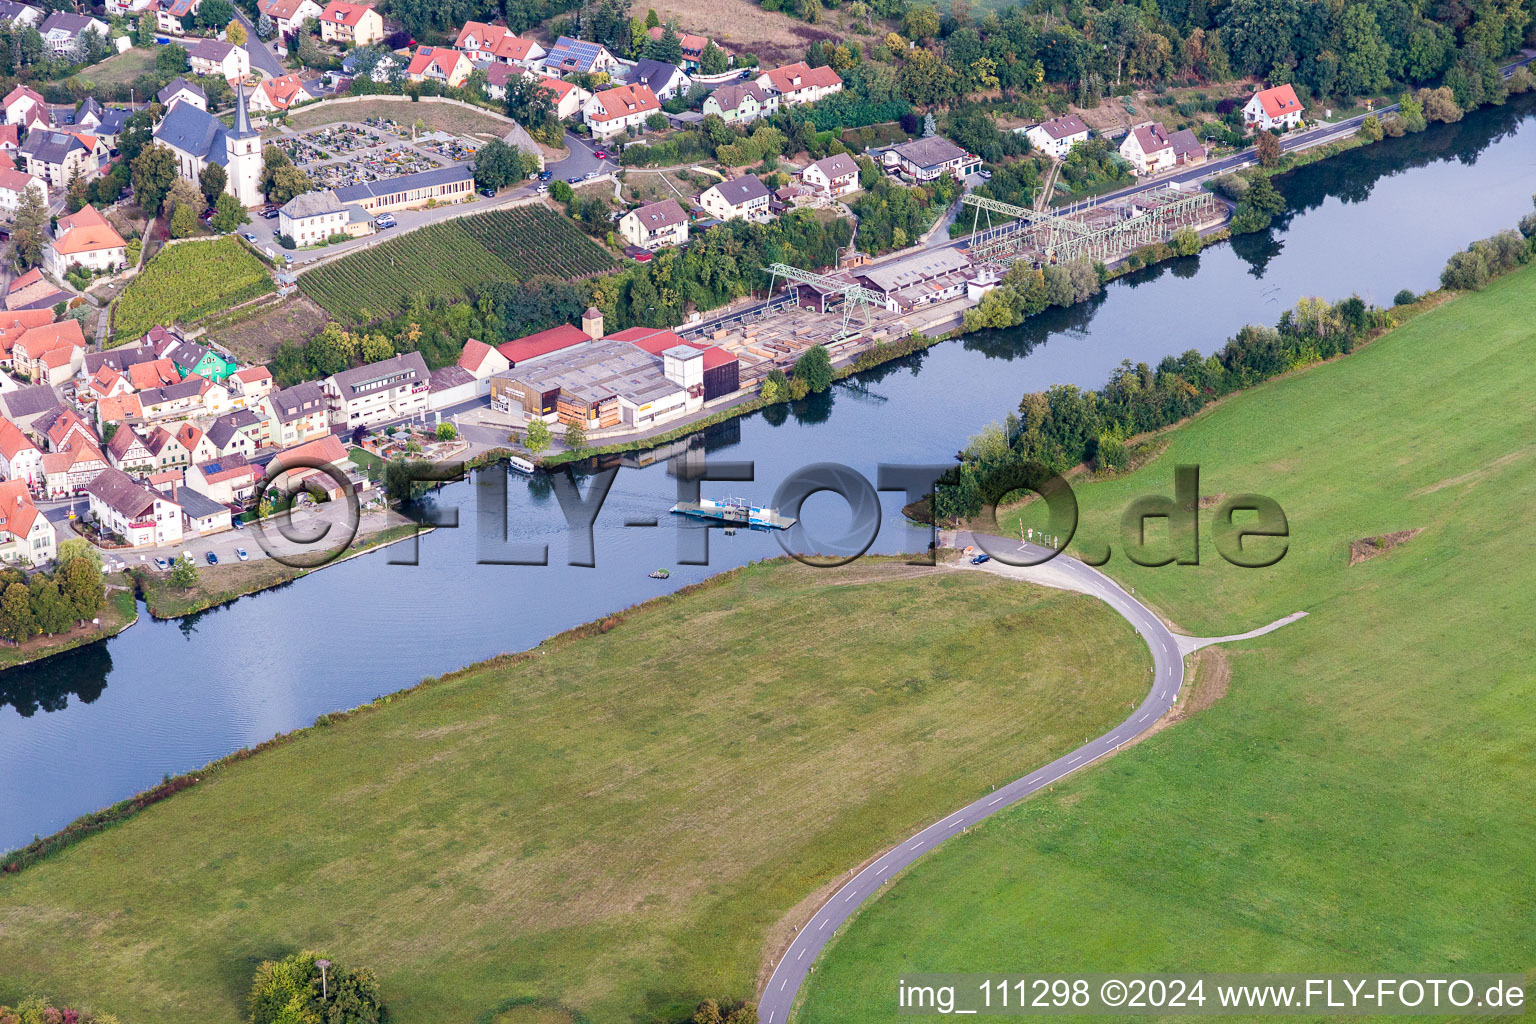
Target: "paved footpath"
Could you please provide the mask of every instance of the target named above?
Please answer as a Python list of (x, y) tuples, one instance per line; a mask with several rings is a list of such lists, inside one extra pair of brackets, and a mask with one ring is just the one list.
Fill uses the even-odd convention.
[(1126, 720), (1101, 736), (1022, 777), (1000, 787), (920, 831), (869, 863), (822, 905), (795, 935), (759, 997), (759, 1019), (766, 1024), (785, 1024), (801, 987), (815, 960), (839, 926), (894, 875), (945, 840), (1113, 752), (1152, 727), (1176, 702), (1184, 677), (1183, 653), (1212, 643), (1253, 637), (1272, 631), (1305, 615), (1303, 611), (1246, 634), (1217, 638), (1184, 638), (1170, 631), (1153, 611), (1100, 571), (1064, 554), (1032, 568), (1007, 564), (1001, 560), (1044, 558), (1048, 550), (1008, 538), (960, 533), (953, 540), (957, 548), (974, 543), (994, 557), (981, 567), (962, 563), (956, 571), (987, 571), (1015, 579), (1096, 596), (1132, 624), (1148, 645), (1154, 661), (1148, 695)]

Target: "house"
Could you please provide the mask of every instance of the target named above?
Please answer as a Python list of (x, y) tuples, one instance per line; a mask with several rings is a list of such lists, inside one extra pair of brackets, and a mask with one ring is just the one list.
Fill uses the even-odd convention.
[(155, 460), (144, 440), (131, 426), (124, 424), (119, 426), (108, 441), (106, 447), (106, 455), (111, 466), (128, 473), (139, 475), (146, 473), (154, 468)]
[(334, 423), (350, 428), (412, 418), (422, 414), (427, 410), (430, 376), (421, 353), (409, 352), (395, 355), (389, 359), (333, 374), (322, 382)]
[(218, 457), (233, 455), (253, 456), (259, 446), (257, 442), (262, 422), (261, 417), (249, 409), (242, 409), (222, 415), (216, 419), (206, 432), (207, 439)]
[(85, 342), (78, 320), (66, 319), (58, 322), (31, 328), (16, 339), (12, 347), (12, 364), (14, 372), (37, 383), (60, 385), (79, 373), (84, 361)]
[(1065, 158), (1074, 145), (1088, 140), (1090, 133), (1088, 127), (1079, 115), (1071, 114), (1051, 119), (1028, 128), (1023, 132), (1033, 148), (1059, 160)]
[(311, 19), (319, 20), (324, 8), (314, 0), (257, 0), (258, 13), (268, 15), (282, 37), (287, 38), (292, 36), (301, 29), (305, 21)]
[(28, 488), (41, 488), (43, 475), (42, 466), (43, 452), (16, 424), (7, 419), (0, 419), (0, 479), (23, 481)]
[(104, 7), (105, 13), (110, 16), (120, 16), (128, 18), (136, 23), (138, 14), (151, 10), (155, 0), (105, 0)]
[(173, 433), (162, 426), (156, 428), (144, 441), (153, 459), (152, 472), (187, 466), (191, 461), (190, 454), (178, 433)]
[(583, 73), (590, 74), (603, 73), (614, 74), (621, 66), (618, 60), (602, 45), (560, 35), (541, 62), (545, 73), (557, 77), (572, 73)]
[(804, 61), (763, 72), (755, 80), (758, 85), (777, 94), (785, 105), (796, 105), (814, 102), (843, 89), (843, 81), (831, 67), (810, 68)]
[(835, 154), (810, 164), (800, 172), (801, 181), (821, 196), (828, 198), (836, 198), (859, 190), (859, 167), (852, 157), (846, 154)]
[(1256, 92), (1243, 107), (1244, 122), (1247, 127), (1265, 131), (1277, 129), (1287, 131), (1300, 125), (1303, 115), (1303, 109), (1290, 83)]
[(385, 39), (383, 19), (371, 3), (357, 3), (344, 0), (330, 0), (318, 18), (322, 40), (344, 45), (366, 46)]
[(278, 112), (287, 110), (296, 104), (312, 101), (315, 97), (307, 90), (304, 83), (295, 72), (276, 77), (264, 79), (250, 94), (250, 108), (259, 112)]
[(230, 375), (226, 382), (231, 391), (231, 403), (237, 409), (253, 408), (260, 400), (271, 393), (273, 386), (273, 377), (268, 367), (259, 365), (238, 369)]
[(180, 445), (188, 454), (191, 463), (205, 462), (217, 457), (219, 453), (217, 446), (209, 439), (206, 433), (191, 423), (182, 423), (175, 432), (176, 439)]
[(555, 81), (544, 76), (534, 76), (525, 69), (511, 64), (491, 62), (485, 69), (485, 93), (490, 99), (505, 100), (507, 93), (507, 86), (513, 78), (536, 77), (544, 80)]
[(1135, 173), (1139, 175), (1155, 174), (1181, 164), (1198, 164), (1205, 160), (1204, 146), (1194, 135), (1192, 130), (1186, 129), (1170, 134), (1161, 123), (1151, 122), (1136, 126), (1126, 135), (1119, 148), (1120, 155), (1130, 162)]
[(645, 120), (649, 115), (660, 111), (661, 103), (648, 87), (642, 84), (621, 86), (598, 92), (589, 99), (583, 109), (584, 122), (590, 127), (594, 138), (606, 139), (632, 128), (643, 128)]
[(36, 567), (46, 564), (56, 556), (56, 532), (51, 522), (37, 509), (27, 488), (19, 481), (0, 482), (0, 559), (10, 562), (25, 563)]
[(476, 63), (487, 62), (536, 68), (548, 52), (533, 39), (520, 37), (504, 27), (468, 20), (461, 29), (453, 45), (455, 49), (464, 51), (470, 60)]
[(627, 81), (631, 84), (644, 84), (663, 104), (680, 95), (686, 95), (692, 85), (690, 78), (681, 68), (665, 62), (651, 59), (640, 59), (627, 75)]
[(46, 47), (57, 56), (73, 58), (81, 55), (83, 42), (81, 37), (88, 31), (94, 32), (105, 42), (109, 36), (108, 26), (96, 18), (73, 13), (55, 12), (48, 15), (38, 27)]
[(156, 94), (156, 100), (167, 110), (177, 103), (188, 103), (203, 111), (207, 109), (206, 93), (198, 86), (181, 77), (176, 77)]
[(625, 214), (619, 221), (620, 235), (631, 244), (649, 249), (685, 244), (688, 239), (688, 215), (676, 201), (670, 198), (642, 206)]
[(0, 154), (4, 154), (5, 158), (9, 160), (14, 168), (14, 158), (20, 146), (20, 124), (0, 125)]
[(99, 123), (91, 130), (109, 150), (117, 148), (118, 140), (130, 119), (135, 112), (124, 108), (108, 108), (101, 113)]
[(200, 0), (153, 0), (148, 6), (154, 10), (157, 30), (171, 35), (180, 36), (184, 34), (185, 28), (184, 23), (193, 17), (200, 6)]
[(13, 349), (15, 342), (31, 329), (53, 323), (55, 318), (50, 308), (36, 308), (34, 309), (21, 309), (0, 313), (0, 365), (11, 367), (13, 360)]
[(172, 499), (181, 511), (184, 536), (204, 536), (230, 529), (232, 524), (232, 513), (229, 507), (194, 489), (187, 487), (184, 483), (173, 491)]
[(355, 203), (373, 215), (394, 210), (421, 207), (429, 202), (444, 203), (458, 202), (473, 197), (473, 173), (467, 165), (457, 165), (378, 181), (345, 186), (334, 190), (336, 198), (343, 203)]
[(198, 185), (203, 168), (211, 163), (223, 166), (227, 174), (226, 190), (247, 207), (257, 206), (263, 199), (260, 187), (263, 161), (260, 133), (251, 126), (244, 90), (236, 90), (236, 110), (233, 128), (229, 128), (202, 107), (189, 102), (176, 101), (155, 128), (153, 134), (155, 141), (170, 148), (177, 159), (178, 176)]
[[(710, 38), (690, 33), (682, 33), (679, 38), (681, 46), (683, 67), (688, 73), (698, 72), (704, 51), (710, 43)], [(649, 38), (659, 41), (665, 36), (664, 26), (653, 26), (648, 30)], [(728, 51), (724, 51), (730, 63), (734, 63), (734, 58)]]
[(243, 47), (213, 39), (202, 39), (189, 49), (188, 54), (192, 72), (198, 76), (216, 75), (232, 82), (242, 79), (250, 73), (249, 52)]
[(22, 125), (34, 111), (45, 109), (45, 102), (42, 96), (31, 88), (24, 85), (18, 85), (3, 99), (7, 124)]
[(35, 267), (12, 281), (7, 291), (5, 302), (6, 310), (13, 312), (39, 310), (47, 310), (61, 301), (66, 301), (73, 297), (70, 293), (61, 291), (43, 276), (41, 268)]
[(86, 375), (85, 385), (77, 390), (77, 395), (80, 400), (87, 403), (109, 398), (114, 398), (133, 393), (132, 385), (124, 374), (109, 366), (102, 366), (93, 374)]
[(462, 51), (447, 47), (419, 46), (406, 70), (406, 79), (418, 83), (431, 81), (452, 87), (462, 86), (473, 70), (473, 65)]
[(99, 445), (99, 438), (82, 417), (71, 407), (61, 405), (35, 422), (34, 428), (40, 435), (48, 452), (58, 452), (80, 444)]
[(353, 79), (365, 74), (372, 82), (380, 84), (395, 82), (402, 76), (407, 60), (382, 46), (351, 50), (343, 57), (339, 71), (334, 70), (326, 72), (334, 84), (339, 84), (341, 79)]
[[(355, 479), (355, 467), (351, 462), (345, 447), (335, 435), (328, 435), (278, 453), (269, 464), (269, 472), (277, 471), (272, 479), (272, 486), (282, 493), (320, 490), (332, 500), (340, 499)], [(341, 480), (326, 471), (326, 467), (334, 468)], [(293, 467), (284, 473), (285, 467)]]
[(279, 209), (279, 227), (281, 233), (293, 239), (298, 246), (316, 245), (336, 235), (356, 236), (373, 232), (374, 228), (370, 214), (361, 206), (341, 202), (332, 191), (305, 193), (295, 197)]
[(140, 391), (137, 396), (141, 404), (142, 415), (145, 420), (169, 419), (200, 415), (206, 412), (203, 396), (204, 387), (210, 383), (200, 378), (189, 378), (180, 382)]
[(183, 535), (182, 519), (179, 506), (166, 497), (141, 486), (120, 469), (108, 468), (99, 473), (84, 489), (90, 500), (90, 511), (103, 533), (120, 537), (131, 547), (159, 546), (180, 541)]
[(330, 423), (328, 399), (320, 382), (306, 381), (288, 388), (274, 391), (260, 404), (267, 415), (263, 417), (263, 429), (257, 438), (261, 446), (287, 447), (329, 431)]
[(468, 339), (456, 364), (461, 369), (468, 373), (476, 382), (475, 395), (482, 396), (489, 393), (489, 380), (491, 376), (505, 371), (511, 368), (511, 360), (496, 348), (475, 339)]
[(32, 433), (37, 422), (53, 413), (65, 401), (58, 387), (48, 384), (36, 384), (0, 392), (0, 417), (9, 421), (24, 432)]
[(82, 441), (57, 451), (45, 453), (42, 458), (43, 492), (49, 500), (58, 500), (82, 493), (90, 482), (101, 472), (110, 468), (104, 455), (94, 443)]
[(56, 236), (45, 245), (44, 266), (53, 275), (62, 278), (69, 268), (77, 264), (93, 271), (115, 270), (126, 265), (126, 242), (98, 210), (87, 204), (79, 212), (58, 218)]
[(551, 93), (556, 116), (563, 120), (569, 119), (584, 109), (585, 104), (591, 99), (592, 93), (578, 87), (575, 83), (554, 77), (540, 76), (542, 85)]
[(706, 115), (713, 113), (729, 123), (744, 123), (778, 112), (778, 95), (765, 90), (755, 82), (724, 84), (712, 91), (702, 104), (702, 112)]
[(468, 371), (456, 365), (449, 365), (430, 371), (427, 408), (432, 411), (442, 411), (474, 400), (478, 395), (489, 394), (489, 381), (480, 382)]
[(136, 362), (126, 367), (126, 373), (130, 383), (135, 391), (143, 392), (179, 383), (182, 379), (172, 360), (165, 358), (157, 358), (150, 360)]
[(253, 500), (263, 473), (262, 467), (249, 463), (245, 455), (229, 454), (213, 460), (193, 464), (184, 472), (184, 486), (222, 504), (246, 506)]
[(14, 29), (30, 26), (35, 26), (42, 20), (43, 14), (39, 8), (11, 0), (0, 0), (0, 22), (10, 26)]
[(771, 191), (755, 175), (746, 175), (718, 183), (705, 190), (699, 197), (700, 204), (706, 212), (722, 220), (741, 219), (762, 222), (770, 218)]
[(146, 336), (155, 346), (157, 358), (161, 360), (169, 359), (177, 372), (183, 377), (198, 376), (213, 382), (223, 381), (237, 370), (238, 364), (232, 359), (210, 346), (204, 346), (186, 339), (172, 329), (156, 326)]
[(981, 160), (942, 136), (935, 135), (916, 139), (890, 147), (881, 154), (886, 171), (916, 183), (931, 182), (949, 173), (959, 180), (981, 168)]
[(38, 202), (46, 209), (47, 205), (47, 185), (43, 179), (23, 171), (12, 168), (0, 170), (0, 212), (13, 217), (21, 204), (25, 193), (31, 191), (36, 197)]
[(18, 152), (26, 172), (42, 179), (51, 188), (63, 188), (78, 174), (90, 179), (97, 176), (101, 162), (108, 156), (108, 150), (98, 137), (85, 132), (59, 131), (37, 128), (30, 131)]

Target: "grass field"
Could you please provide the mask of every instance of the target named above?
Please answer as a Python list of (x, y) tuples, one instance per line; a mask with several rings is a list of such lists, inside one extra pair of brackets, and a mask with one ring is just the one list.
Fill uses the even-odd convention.
[(246, 316), (236, 315), (227, 322), (213, 320), (208, 323), (208, 338), (226, 347), (240, 363), (264, 363), (270, 360), (282, 343), (292, 341), (301, 343), (316, 335), (329, 319), (323, 309), (302, 295), (291, 294)]
[(546, 206), (536, 205), (495, 210), (429, 225), (299, 275), (300, 289), (334, 317), (356, 323), (397, 314), (413, 293), (432, 298), (462, 298), (467, 290), (494, 280), (525, 280), (539, 274), (575, 279), (604, 272), (614, 267), (614, 257), (583, 234), (573, 222)]
[[(1439, 307), (1350, 357), (1256, 388), (1173, 433), (1166, 454), (1126, 479), (1081, 487), (1084, 544), (1116, 544), (1108, 570), (1189, 632), (1206, 635), (1239, 632), (1300, 609), (1311, 616), (1264, 638), (1232, 647), (1229, 693), (1214, 706), (936, 851), (886, 890), (837, 940), (815, 974), (798, 1020), (804, 1024), (890, 1020), (891, 980), (898, 970), (1142, 971), (1528, 971), (1536, 965), (1531, 850), (1536, 837), (1536, 663), (1529, 637), (1536, 614), (1536, 410), (1529, 397), (1536, 267)], [(1292, 535), (1287, 555), (1272, 569), (1237, 569), (1218, 559), (1203, 512), (1201, 565), (1136, 568), (1122, 554), (1117, 519), (1135, 495), (1172, 492), (1172, 466), (1198, 463), (1203, 495), (1262, 492), (1286, 509)], [(1423, 532), (1388, 552), (1350, 567), (1352, 541), (1420, 527)]]
[(443, 131), (458, 135), (482, 138), (503, 137), (510, 128), (508, 121), (491, 113), (468, 109), (455, 104), (427, 101), (415, 102), (403, 97), (372, 97), (363, 101), (340, 103), (322, 103), (303, 108), (288, 115), (287, 124), (298, 131), (340, 122), (362, 123), (367, 117), (388, 118), (408, 129), (420, 120), (424, 131)]
[(828, 7), (824, 12), (822, 25), (814, 26), (780, 12), (766, 10), (750, 0), (668, 0), (658, 7), (646, 0), (633, 5), (632, 15), (644, 18), (648, 9), (654, 5), (663, 24), (676, 18), (683, 31), (710, 35), (718, 44), (735, 53), (757, 54), (765, 68), (804, 59), (806, 48), (818, 40), (840, 43), (848, 34), (847, 27), (852, 21), (843, 11)]
[(123, 53), (114, 55), (81, 71), (75, 78), (82, 82), (91, 82), (98, 86), (129, 85), (142, 75), (153, 71), (155, 67), (156, 52), (154, 48), (149, 49), (131, 48)]
[(230, 235), (211, 241), (190, 241), (164, 247), (124, 289), (122, 297), (113, 305), (112, 324), (116, 345), (135, 340), (156, 325), (189, 324), (275, 290), (269, 269), (242, 241)]
[(1150, 656), (1126, 623), (1094, 600), (974, 574), (869, 562), (831, 572), (784, 564), (754, 566), (607, 622), (587, 638), (559, 637), (528, 654), (473, 668), (205, 776), (201, 784), (0, 883), (0, 1001), (32, 991), (114, 1012), (129, 1022), (236, 1022), (256, 963), (300, 948), (321, 948), (378, 971), (396, 1024), (466, 1022), (530, 998), (541, 1002), (499, 1019), (547, 1024), (564, 1005), (600, 1022), (673, 1020), (705, 996), (751, 996), (768, 939), (795, 906), (888, 843), (1109, 726), (1142, 691)]

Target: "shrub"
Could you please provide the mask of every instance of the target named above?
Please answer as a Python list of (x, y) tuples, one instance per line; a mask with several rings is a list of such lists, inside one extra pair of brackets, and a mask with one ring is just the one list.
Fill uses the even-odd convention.
[(1417, 297), (1413, 291), (1409, 289), (1402, 289), (1394, 297), (1394, 305), (1398, 306), (1411, 304), (1416, 301)]
[[(256, 970), (249, 999), (251, 1024), (368, 1024), (378, 1024), (387, 1018), (376, 978), (368, 968), (349, 969), (321, 952), (303, 951), (280, 960), (263, 962)], [(323, 983), (320, 967), (316, 964), (321, 960), (330, 960)]]

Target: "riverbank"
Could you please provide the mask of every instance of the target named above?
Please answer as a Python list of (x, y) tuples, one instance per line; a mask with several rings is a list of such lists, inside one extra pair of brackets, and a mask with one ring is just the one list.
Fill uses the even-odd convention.
[(65, 633), (50, 637), (39, 636), (31, 638), (18, 645), (0, 645), (0, 671), (40, 661), (82, 646), (111, 638), (136, 623), (138, 618), (137, 606), (131, 587), (118, 587), (108, 590), (105, 603), (99, 616), (99, 625), (78, 626)]
[[(943, 568), (913, 567), (895, 555), (822, 571), (785, 559), (740, 568), (555, 636), (534, 648), (431, 679), (179, 778), (12, 857), (19, 870), (0, 878), (0, 898), (12, 908), (0, 946), (8, 986), (46, 992), (135, 1019), (186, 1022), (237, 1017), (249, 985), (241, 965), (297, 943), (323, 943), (376, 970), (396, 1021), (470, 1020), (517, 995), (572, 1008), (596, 1020), (631, 1021), (684, 1017), (701, 998), (750, 995), (765, 936), (807, 895), (932, 815), (1114, 723), (1143, 688), (1149, 654), (1126, 623), (1093, 599)], [(62, 930), (48, 923), (62, 912), (81, 926)]]

